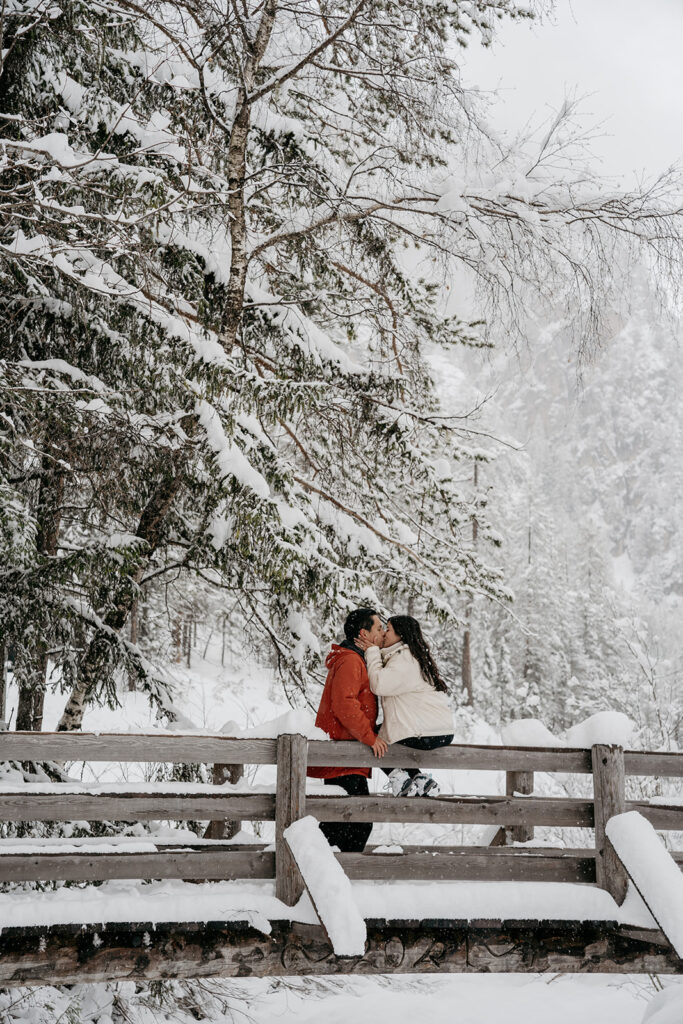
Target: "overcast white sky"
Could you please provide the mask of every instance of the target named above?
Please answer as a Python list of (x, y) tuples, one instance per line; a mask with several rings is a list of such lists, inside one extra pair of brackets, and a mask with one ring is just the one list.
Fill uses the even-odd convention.
[(632, 183), (634, 174), (655, 173), (683, 159), (683, 0), (557, 0), (554, 16), (540, 24), (505, 24), (489, 52), (476, 45), (468, 49), (462, 69), (464, 82), (487, 90), (498, 89), (501, 97), (490, 119), (495, 126), (516, 129), (558, 107), (567, 93), (586, 96), (581, 108), (604, 125), (607, 137), (598, 139), (591, 148), (602, 161), (601, 170), (610, 175), (625, 175), (627, 185)]

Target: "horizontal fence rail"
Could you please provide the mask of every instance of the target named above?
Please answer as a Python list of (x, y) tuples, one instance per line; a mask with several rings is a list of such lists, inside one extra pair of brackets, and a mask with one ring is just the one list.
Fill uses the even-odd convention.
[[(592, 748), (540, 748), (457, 744), (427, 752), (393, 744), (382, 760), (382, 766), (505, 772), (505, 794), (491, 796), (447, 795), (432, 798), (398, 798), (381, 795), (354, 797), (305, 792), (306, 767), (375, 768), (379, 763), (368, 747), (356, 742), (309, 741), (296, 734), (275, 739), (174, 734), (0, 733), (0, 761), (205, 763), (213, 766), (214, 786), (150, 785), (80, 786), (73, 783), (0, 785), (0, 822), (64, 822), (209, 821), (206, 838), (191, 842), (154, 841), (154, 836), (119, 837), (97, 840), (0, 840), (0, 882), (61, 881), (99, 881), (128, 878), (205, 880), (275, 879), (277, 895), (291, 906), (302, 892), (302, 880), (281, 834), (295, 819), (310, 813), (321, 822), (387, 822), (495, 826), (490, 846), (404, 847), (401, 853), (374, 852), (337, 854), (337, 859), (350, 879), (410, 880), (567, 881), (601, 885), (621, 903), (626, 885), (605, 835), (605, 823), (622, 810), (637, 810), (659, 830), (683, 830), (683, 802), (626, 800), (624, 778), (629, 775), (683, 778), (683, 754), (631, 751), (597, 745)], [(515, 841), (532, 841), (535, 826), (594, 828), (594, 849), (559, 849), (511, 845)], [(593, 776), (593, 798), (534, 796), (534, 772)], [(274, 821), (275, 848), (222, 841), (245, 821)], [(278, 765), (275, 792), (221, 784), (227, 779), (237, 779), (245, 765)], [(683, 853), (673, 855), (683, 865)]]
[(29, 784), (23, 792), (11, 795), (0, 791), (0, 821), (117, 821), (126, 822), (164, 820), (215, 820), (222, 819), (249, 820), (275, 820), (275, 794), (254, 793), (229, 794), (218, 792), (214, 795), (136, 794), (134, 788), (129, 793), (105, 794), (72, 793), (64, 796), (57, 794), (31, 794)]
[[(234, 738), (217, 735), (108, 733), (44, 733), (0, 731), (0, 761), (72, 761), (148, 763), (277, 764), (277, 740), (273, 738)], [(592, 774), (591, 749), (456, 744), (430, 751), (421, 751), (393, 744), (380, 763), (387, 767), (428, 767), (458, 770), (525, 771), (576, 774)], [(356, 742), (308, 740), (308, 766), (377, 767), (378, 761), (367, 746)], [(630, 776), (669, 777), (683, 778), (683, 753), (627, 751), (623, 752), (625, 773)]]
[(267, 764), (277, 764), (277, 739), (248, 739), (190, 734), (123, 734), (6, 732), (0, 732), (0, 761), (72, 761), (148, 763), (152, 762), (173, 763)]
[(438, 824), (518, 825), (523, 824), (593, 827), (593, 804), (591, 800), (533, 797), (518, 798), (502, 796), (470, 797), (431, 797), (426, 799), (376, 796), (350, 798), (342, 797), (308, 796), (306, 803), (307, 809), (320, 821), (396, 822)]

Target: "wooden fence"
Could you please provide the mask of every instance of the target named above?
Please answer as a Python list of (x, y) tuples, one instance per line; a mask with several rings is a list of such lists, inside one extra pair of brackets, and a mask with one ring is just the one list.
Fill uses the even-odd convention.
[[(0, 761), (207, 763), (213, 766), (214, 781), (238, 780), (244, 765), (278, 765), (275, 792), (235, 790), (205, 786), (186, 793), (124, 784), (104, 793), (88, 786), (54, 785), (42, 793), (40, 784), (0, 788), (0, 822), (203, 820), (211, 823), (204, 840), (174, 844), (168, 839), (155, 842), (153, 836), (116, 841), (116, 849), (97, 853), (97, 845), (83, 840), (75, 853), (72, 841), (51, 840), (47, 852), (12, 851), (14, 841), (0, 841), (0, 882), (139, 878), (172, 879), (241, 879), (276, 878), (276, 895), (291, 906), (302, 892), (302, 881), (282, 833), (291, 822), (308, 813), (320, 821), (395, 822), (453, 825), (468, 824), (498, 826), (492, 846), (404, 846), (402, 854), (342, 853), (337, 858), (352, 879), (419, 880), (505, 880), (581, 882), (601, 885), (621, 903), (626, 889), (626, 875), (604, 832), (608, 818), (625, 810), (637, 809), (659, 830), (683, 830), (683, 805), (626, 799), (625, 776), (683, 777), (683, 754), (628, 751), (600, 744), (589, 749), (456, 745), (424, 752), (394, 744), (382, 760), (382, 766), (506, 772), (506, 793), (498, 796), (447, 795), (434, 798), (356, 797), (306, 794), (306, 766), (361, 767), (378, 765), (369, 748), (354, 742), (309, 741), (299, 735), (283, 735), (276, 739), (239, 739), (216, 736), (0, 732)], [(594, 848), (564, 849), (509, 845), (516, 840), (532, 841), (534, 826), (587, 827), (594, 829)], [(593, 776), (593, 798), (534, 796), (534, 772)], [(225, 837), (242, 821), (275, 821), (275, 849), (230, 843)], [(156, 846), (152, 851), (136, 852), (134, 846), (148, 840)], [(683, 853), (673, 855), (681, 864)]]

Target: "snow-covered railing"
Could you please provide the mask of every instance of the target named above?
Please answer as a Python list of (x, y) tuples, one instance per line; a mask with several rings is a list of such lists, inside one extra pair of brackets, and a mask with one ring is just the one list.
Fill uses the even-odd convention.
[[(454, 880), (463, 879), (596, 882), (621, 902), (627, 877), (604, 831), (611, 816), (636, 809), (657, 829), (683, 829), (683, 805), (625, 800), (624, 775), (683, 776), (683, 754), (631, 751), (599, 744), (589, 748), (455, 745), (424, 752), (400, 746), (390, 747), (382, 765), (437, 769), (506, 771), (506, 793), (499, 796), (451, 795), (425, 799), (373, 795), (358, 797), (306, 793), (306, 766), (377, 766), (370, 749), (358, 743), (309, 740), (295, 733), (265, 739), (187, 734), (0, 733), (0, 762), (56, 761), (208, 763), (214, 765), (214, 778), (220, 785), (170, 783), (91, 786), (68, 783), (0, 785), (0, 821), (209, 821), (213, 823), (265, 820), (276, 821), (275, 850), (222, 839), (220, 828), (207, 832), (207, 839), (173, 845), (136, 838), (127, 844), (88, 846), (78, 840), (52, 840), (49, 845), (13, 849), (11, 840), (0, 841), (0, 881), (57, 880), (100, 880), (118, 878), (250, 879), (275, 877), (277, 896), (291, 906), (302, 892), (302, 881), (283, 833), (294, 821), (311, 814), (319, 821), (414, 822), (451, 825), (480, 824), (496, 827), (496, 846), (404, 847), (402, 854), (338, 854), (338, 860), (350, 878)], [(534, 826), (586, 826), (595, 829), (595, 849), (566, 850), (511, 846), (512, 841), (532, 838)], [(594, 798), (533, 796), (534, 772), (594, 775)], [(248, 787), (244, 781), (223, 783), (225, 777), (237, 779), (244, 764), (277, 764), (277, 787)]]

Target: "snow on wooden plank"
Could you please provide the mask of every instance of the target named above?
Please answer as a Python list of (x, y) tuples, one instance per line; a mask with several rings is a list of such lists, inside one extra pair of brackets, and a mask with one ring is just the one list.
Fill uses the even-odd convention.
[(367, 939), (366, 924), (356, 905), (351, 884), (318, 826), (317, 820), (309, 815), (292, 823), (283, 833), (295, 859), (317, 914), (326, 931), (335, 954), (339, 956), (363, 956)]
[(632, 811), (611, 817), (606, 827), (606, 834), (634, 884), (655, 920), (679, 956), (683, 959), (683, 876), (678, 865), (666, 849), (650, 823), (639, 812)]
[[(195, 884), (172, 880), (149, 882), (119, 880), (82, 888), (66, 887), (44, 891), (18, 889), (0, 893), (0, 929), (15, 927), (46, 927), (65, 924), (87, 925), (108, 922), (197, 922), (246, 919), (255, 912), (271, 921), (287, 921), (316, 925), (320, 922), (309, 900), (302, 900), (293, 908), (276, 899), (273, 880), (220, 881)], [(353, 898), (366, 920), (417, 921), (423, 920), (472, 921), (509, 921), (603, 922), (643, 929), (655, 929), (655, 922), (633, 887), (620, 908), (605, 890), (590, 885), (550, 882), (512, 882), (447, 881), (429, 884), (408, 881), (390, 882), (374, 880), (352, 883)]]
[(248, 764), (276, 764), (276, 740), (272, 738), (250, 738), (246, 739), (199, 733), (165, 733), (161, 731), (148, 731), (143, 733), (78, 733), (74, 732), (54, 733), (4, 732), (0, 734), (0, 760), (28, 760), (146, 762)]

